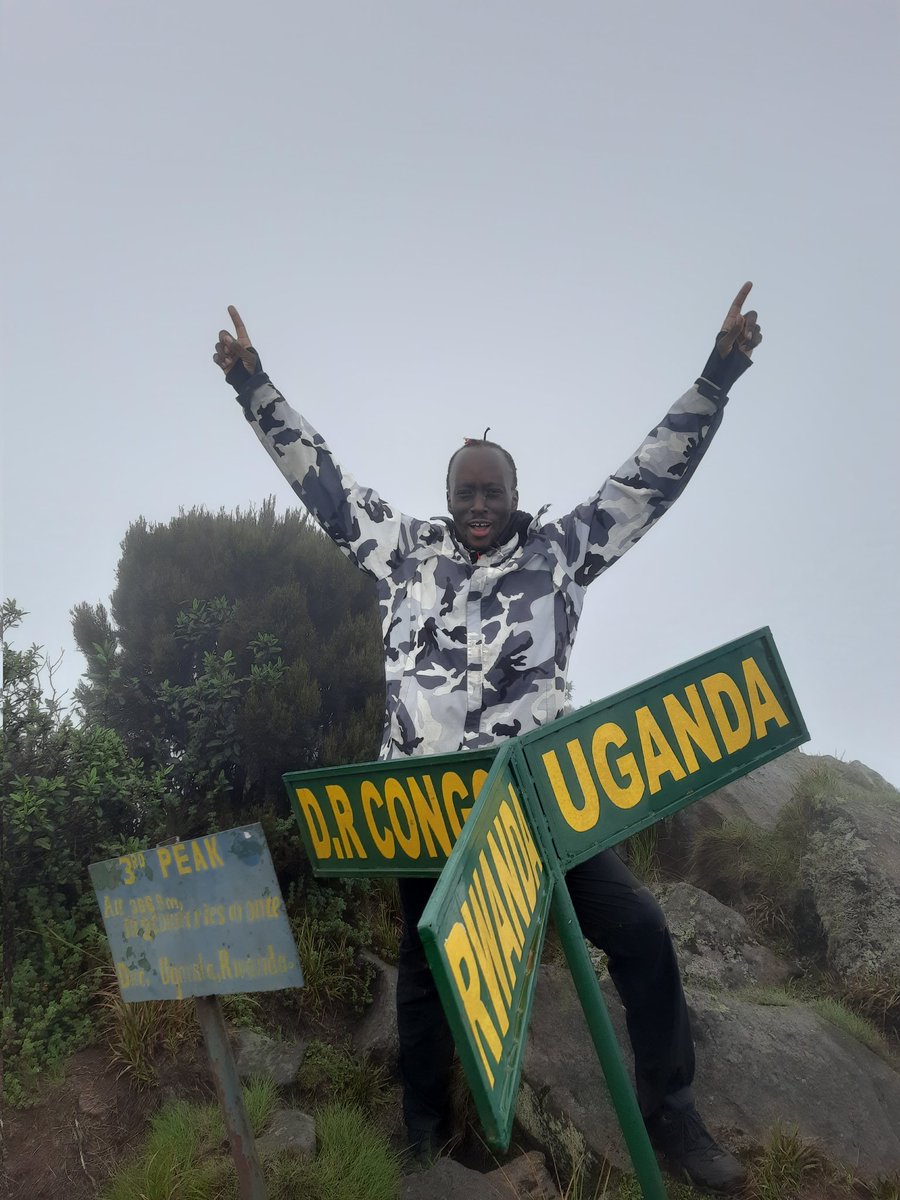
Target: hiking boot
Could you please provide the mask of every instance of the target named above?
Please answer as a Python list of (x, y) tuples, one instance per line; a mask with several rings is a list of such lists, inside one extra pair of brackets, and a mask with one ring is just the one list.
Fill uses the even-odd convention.
[(682, 1170), (695, 1185), (713, 1192), (731, 1193), (740, 1189), (747, 1180), (746, 1171), (734, 1156), (719, 1146), (706, 1128), (689, 1094), (676, 1094), (668, 1097), (656, 1111), (644, 1120), (652, 1144), (672, 1165)]
[(426, 1170), (440, 1157), (441, 1145), (438, 1139), (436, 1128), (407, 1126), (407, 1132), (408, 1136), (407, 1151), (415, 1170)]

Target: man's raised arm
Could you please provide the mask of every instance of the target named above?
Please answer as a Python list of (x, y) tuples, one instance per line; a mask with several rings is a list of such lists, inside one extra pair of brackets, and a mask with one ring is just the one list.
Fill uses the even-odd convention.
[(360, 567), (377, 578), (384, 578), (412, 548), (424, 523), (396, 512), (372, 490), (360, 487), (340, 466), (322, 437), (304, 418), (292, 408), (268, 378), (237, 309), (228, 306), (236, 333), (220, 330), (213, 358), (237, 393), (238, 400), (263, 445), (297, 495), (338, 547)]
[(749, 281), (742, 286), (727, 312), (713, 350), (696, 383), (674, 405), (636, 451), (584, 504), (545, 528), (551, 545), (576, 585), (587, 586), (632, 547), (671, 506), (685, 488), (720, 423), (730, 387), (751, 364), (750, 355), (762, 339), (756, 311), (741, 312), (752, 285)]

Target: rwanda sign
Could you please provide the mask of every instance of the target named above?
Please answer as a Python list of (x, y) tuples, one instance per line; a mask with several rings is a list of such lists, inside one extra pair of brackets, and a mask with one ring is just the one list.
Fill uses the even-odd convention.
[(488, 1140), (497, 1145), (509, 1144), (527, 1029), (553, 885), (524, 809), (510, 765), (512, 743), (504, 745), (434, 892), (418, 927)]

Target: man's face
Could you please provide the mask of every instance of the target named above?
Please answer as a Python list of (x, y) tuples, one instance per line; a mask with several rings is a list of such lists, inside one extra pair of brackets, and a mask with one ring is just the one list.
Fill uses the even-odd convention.
[(502, 452), (492, 446), (467, 446), (456, 455), (450, 473), (447, 498), (449, 509), (459, 535), (469, 549), (485, 549), (496, 544), (518, 504), (518, 492), (513, 486), (512, 469)]

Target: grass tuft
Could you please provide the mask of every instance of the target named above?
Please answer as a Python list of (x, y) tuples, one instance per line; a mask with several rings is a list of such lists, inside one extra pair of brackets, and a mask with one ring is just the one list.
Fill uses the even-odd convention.
[(389, 1100), (389, 1076), (385, 1069), (367, 1058), (355, 1055), (347, 1042), (339, 1046), (319, 1041), (313, 1041), (308, 1044), (297, 1078), (297, 1085), (319, 1105), (337, 1103), (357, 1108), (372, 1115)]
[[(198, 1105), (178, 1099), (165, 1105), (153, 1116), (143, 1151), (114, 1173), (102, 1194), (103, 1200), (230, 1200), (238, 1194), (233, 1164), (226, 1149), (224, 1124), (220, 1108), (217, 1104)], [(244, 1098), (254, 1136), (258, 1136), (270, 1120), (278, 1099), (277, 1090), (270, 1080), (255, 1079), (244, 1090)]]
[(750, 1165), (751, 1191), (756, 1200), (797, 1200), (802, 1188), (818, 1177), (829, 1175), (829, 1163), (819, 1148), (801, 1138), (796, 1127), (775, 1126), (766, 1146)]

